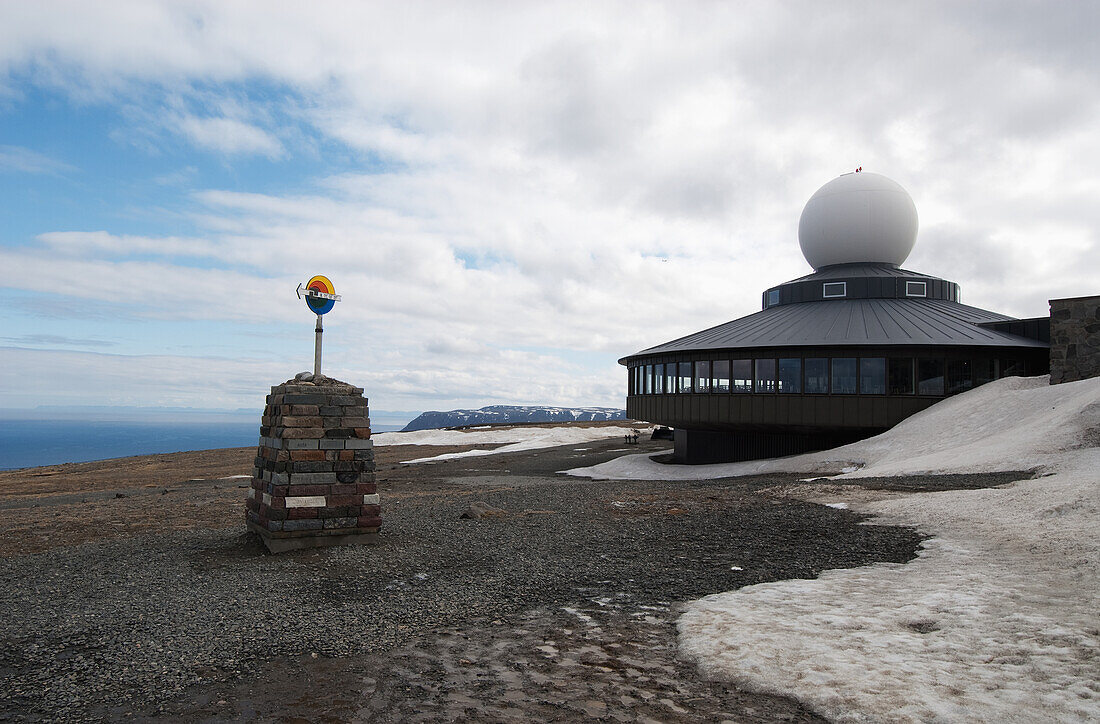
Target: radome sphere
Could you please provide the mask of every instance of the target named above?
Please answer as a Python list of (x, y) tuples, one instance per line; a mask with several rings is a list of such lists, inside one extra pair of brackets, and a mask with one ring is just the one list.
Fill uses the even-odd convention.
[(798, 232), (800, 247), (806, 259), (815, 270), (831, 265), (851, 263), (878, 263), (900, 266), (907, 258), (915, 243), (918, 226), (917, 212), (912, 198), (900, 185), (883, 175), (866, 172), (844, 174), (819, 188), (808, 201), (801, 215)]

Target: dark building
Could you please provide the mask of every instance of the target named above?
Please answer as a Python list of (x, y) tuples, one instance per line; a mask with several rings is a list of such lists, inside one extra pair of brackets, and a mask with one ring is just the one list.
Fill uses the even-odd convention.
[(641, 351), (620, 360), (629, 370), (627, 416), (675, 428), (675, 458), (690, 463), (730, 461), (779, 456), (823, 449), (877, 434), (946, 397), (1003, 376), (1045, 374), (1049, 369), (1049, 318), (1021, 320), (959, 303), (959, 286), (953, 282), (900, 268), (916, 241), (917, 214), (910, 196), (893, 181), (876, 173), (844, 174), (818, 190), (806, 205), (799, 224), (799, 244), (815, 273), (764, 290), (760, 312)]

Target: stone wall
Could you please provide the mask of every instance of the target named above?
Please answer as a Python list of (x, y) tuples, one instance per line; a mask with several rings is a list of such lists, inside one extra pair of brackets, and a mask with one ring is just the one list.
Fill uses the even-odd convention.
[(1056, 384), (1100, 376), (1100, 296), (1050, 300), (1051, 316), (1050, 349), (1050, 384)]
[(316, 382), (292, 381), (271, 388), (260, 427), (261, 435), (246, 506), (247, 527), (260, 535), (271, 552), (321, 546), (374, 541), (381, 525), (379, 496), (376, 489), (373, 444), (370, 438), (369, 408), (362, 389), (325, 377)]

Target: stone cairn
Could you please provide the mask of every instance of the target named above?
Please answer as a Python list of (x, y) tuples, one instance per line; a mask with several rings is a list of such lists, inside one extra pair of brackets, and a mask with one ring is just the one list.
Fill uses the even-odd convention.
[(304, 373), (271, 389), (261, 422), (259, 446), (246, 503), (247, 528), (259, 534), (270, 551), (276, 553), (295, 549), (376, 541), (381, 522), (379, 496), (376, 489), (373, 444), (370, 438), (369, 411), (362, 389), (334, 379)]

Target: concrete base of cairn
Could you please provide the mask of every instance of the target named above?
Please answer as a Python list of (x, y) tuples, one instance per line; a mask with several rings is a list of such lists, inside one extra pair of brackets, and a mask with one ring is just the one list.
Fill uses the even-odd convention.
[(315, 381), (292, 380), (271, 388), (261, 423), (260, 439), (245, 510), (248, 529), (260, 535), (271, 553), (307, 548), (375, 542), (381, 525), (380, 502), (376, 487), (373, 445), (370, 439), (369, 410), (362, 389), (324, 376)]

